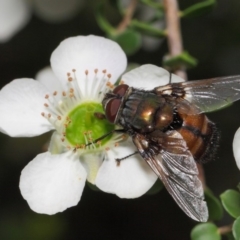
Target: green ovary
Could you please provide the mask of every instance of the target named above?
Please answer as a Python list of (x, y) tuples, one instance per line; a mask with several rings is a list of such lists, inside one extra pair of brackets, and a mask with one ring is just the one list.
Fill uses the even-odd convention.
[[(74, 146), (87, 144), (86, 143), (85, 137), (89, 138), (89, 135), (84, 136), (84, 133), (91, 131), (91, 137), (93, 141), (99, 138), (105, 134), (113, 130), (115, 125), (109, 123), (106, 119), (99, 119), (93, 114), (97, 112), (100, 113), (104, 113), (101, 103), (91, 102), (86, 102), (81, 104), (71, 111), (68, 115), (70, 121), (67, 125), (66, 130), (66, 138), (70, 144)], [(104, 145), (111, 137), (111, 135), (101, 140), (101, 145)]]

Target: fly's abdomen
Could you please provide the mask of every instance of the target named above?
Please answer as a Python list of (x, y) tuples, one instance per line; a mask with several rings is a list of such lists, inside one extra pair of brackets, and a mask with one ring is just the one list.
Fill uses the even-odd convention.
[(183, 137), (187, 145), (193, 156), (196, 161), (205, 162), (212, 158), (216, 151), (218, 145), (219, 139), (219, 134), (216, 127), (214, 123), (209, 120), (205, 114), (193, 115), (179, 114), (183, 121), (182, 126), (177, 130)]

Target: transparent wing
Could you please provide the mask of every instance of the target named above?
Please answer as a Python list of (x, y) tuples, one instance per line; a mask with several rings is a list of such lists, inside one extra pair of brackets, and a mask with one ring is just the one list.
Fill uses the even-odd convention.
[(192, 104), (196, 106), (200, 109), (199, 113), (204, 112), (209, 112), (226, 106), (240, 99), (240, 75), (234, 76), (201, 80), (191, 81), (171, 84), (155, 88), (154, 91), (158, 94), (165, 94), (170, 95), (175, 97), (179, 97), (188, 101)]
[(186, 144), (179, 133), (175, 131), (170, 131), (163, 134), (161, 133), (162, 136), (147, 145), (146, 140), (141, 136), (137, 135), (133, 140), (143, 158), (144, 158), (149, 165), (162, 181), (168, 191), (180, 207), (188, 216), (197, 221), (206, 222), (208, 218), (208, 211), (206, 203), (204, 200), (203, 188), (201, 182), (198, 177), (198, 172), (196, 164), (189, 150), (187, 149)]

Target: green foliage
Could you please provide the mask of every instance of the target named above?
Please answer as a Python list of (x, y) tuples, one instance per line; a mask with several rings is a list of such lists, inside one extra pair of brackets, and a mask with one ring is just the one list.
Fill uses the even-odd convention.
[(150, 190), (145, 194), (149, 195), (153, 195), (161, 191), (164, 187), (163, 183), (159, 180), (161, 179), (157, 179), (157, 180)]
[(104, 3), (100, 1), (100, 2), (97, 6), (96, 8), (95, 15), (97, 22), (100, 28), (107, 34), (111, 35), (115, 30), (113, 26), (109, 23), (105, 16), (104, 11)]
[(183, 51), (180, 55), (172, 57), (166, 56), (163, 61), (163, 65), (169, 67), (173, 69), (178, 68), (184, 66), (182, 67), (190, 68), (195, 67), (197, 64), (197, 60), (190, 55), (187, 51)]
[(181, 10), (180, 16), (183, 17), (196, 17), (210, 12), (216, 4), (216, 0), (207, 0), (195, 4), (182, 11)]
[(38, 215), (34, 213), (26, 214), (19, 213), (19, 215), (17, 216), (10, 214), (6, 215), (1, 219), (0, 224), (0, 239), (30, 239), (39, 240), (48, 239), (55, 240), (60, 239), (63, 234), (67, 228), (67, 222), (62, 218), (58, 216), (54, 216)]
[(225, 192), (220, 195), (221, 200), (224, 208), (232, 217), (237, 218), (240, 216), (240, 193), (238, 191), (234, 190), (226, 190)]
[(166, 31), (164, 30), (159, 29), (152, 26), (151, 25), (151, 24), (146, 22), (142, 22), (138, 20), (135, 19), (131, 21), (130, 26), (131, 27), (136, 30), (143, 34), (145, 34), (151, 36), (162, 38), (166, 36)]
[(99, 191), (97, 192), (101, 191), (96, 185), (89, 183), (91, 182), (86, 181), (87, 186), (92, 190), (95, 191)]
[(212, 192), (208, 187), (206, 190), (205, 188), (205, 199), (207, 203), (209, 214), (209, 220), (212, 221), (220, 220), (222, 218), (223, 214), (223, 208), (219, 199), (214, 196)]
[(238, 217), (234, 222), (232, 230), (233, 231), (233, 235), (236, 240), (240, 240), (240, 217)]
[(212, 223), (202, 223), (197, 225), (192, 229), (191, 234), (191, 239), (194, 240), (220, 240), (221, 238), (220, 233), (219, 235), (218, 229), (216, 225)]
[(130, 30), (125, 30), (125, 31), (119, 34), (110, 34), (108, 37), (113, 40), (117, 42), (122, 48), (127, 55), (131, 55), (137, 52), (141, 46), (141, 37), (139, 33), (133, 30), (128, 29)]

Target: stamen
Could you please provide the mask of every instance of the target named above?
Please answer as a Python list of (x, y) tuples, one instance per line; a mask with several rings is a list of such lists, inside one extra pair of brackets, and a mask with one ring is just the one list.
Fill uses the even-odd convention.
[[(67, 77), (67, 88), (64, 88), (62, 92), (55, 91), (51, 94), (46, 94), (45, 97), (47, 103), (44, 103), (44, 106), (48, 109), (46, 113), (42, 112), (41, 115), (47, 119), (55, 128), (60, 135), (61, 135), (60, 139), (64, 147), (65, 148), (78, 152), (79, 155), (85, 149), (93, 150), (96, 149), (102, 150), (106, 148), (107, 151), (112, 147), (116, 147), (123, 138), (117, 134), (112, 138), (107, 147), (106, 145), (102, 146), (102, 141), (94, 142), (92, 135), (92, 131), (86, 131), (83, 138), (85, 143), (77, 144), (76, 143), (74, 147), (66, 138), (66, 129), (72, 122), (68, 115), (82, 100), (87, 99), (95, 100), (101, 102), (104, 94), (115, 86), (109, 81), (111, 79), (112, 75), (105, 69), (101, 71), (97, 67), (93, 70), (94, 74), (92, 75), (87, 68), (85, 71), (85, 75), (84, 79), (77, 79), (76, 74), (76, 69), (72, 69), (71, 71), (66, 73)], [(80, 81), (87, 81), (79, 86)], [(82, 89), (79, 87), (84, 85), (86, 89)]]

